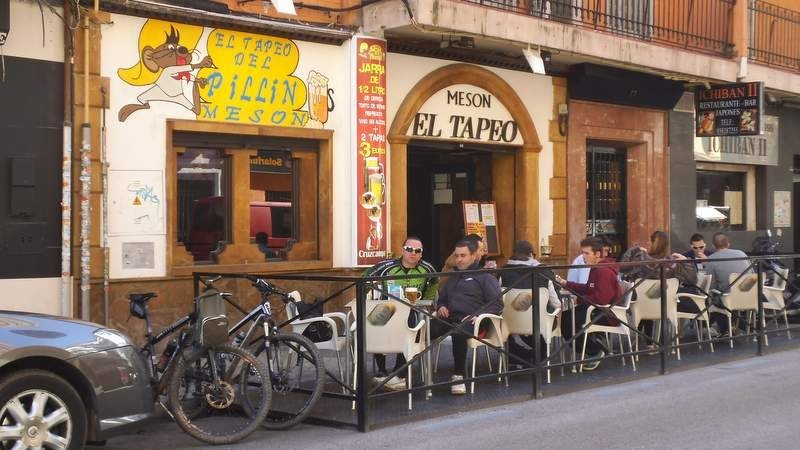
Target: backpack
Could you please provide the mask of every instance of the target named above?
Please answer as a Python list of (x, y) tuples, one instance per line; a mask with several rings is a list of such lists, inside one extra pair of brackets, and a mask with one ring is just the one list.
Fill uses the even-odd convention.
[[(301, 334), (313, 342), (322, 342), (329, 341), (333, 336), (333, 330), (329, 323), (321, 321), (313, 321), (303, 331)], [(323, 306), (319, 298), (315, 298), (314, 302), (309, 304), (302, 302), (296, 303), (298, 318), (301, 320), (322, 317)]]
[(226, 313), (225, 299), (221, 296), (217, 290), (212, 288), (207, 290), (200, 294), (196, 301), (196, 317), (194, 337), (195, 341), (201, 346), (205, 348), (214, 347), (224, 344), (228, 341), (228, 319)]

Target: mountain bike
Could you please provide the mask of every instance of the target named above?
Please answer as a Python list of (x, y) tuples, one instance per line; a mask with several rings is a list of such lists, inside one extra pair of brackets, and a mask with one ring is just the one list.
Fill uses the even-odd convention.
[[(269, 409), (272, 391), (266, 367), (253, 355), (244, 349), (222, 344), (210, 345), (213, 328), (222, 325), (227, 329), (227, 320), (222, 321), (219, 317), (205, 317), (203, 310), (204, 301), (215, 296), (224, 297), (217, 292), (208, 290), (194, 299), (195, 311), (180, 318), (156, 334), (152, 330), (148, 302), (157, 296), (154, 292), (129, 294), (131, 315), (145, 321), (145, 343), (139, 350), (147, 363), (148, 373), (156, 400), (187, 434), (205, 443), (212, 444), (231, 444), (247, 437), (264, 421)], [(155, 345), (179, 331), (178, 337), (170, 341), (160, 356), (155, 353)]]
[[(261, 301), (259, 305), (248, 312), (235, 303), (226, 295), (226, 300), (244, 314), (243, 318), (229, 329), (229, 335), (234, 337), (234, 346), (246, 348), (265, 366), (269, 374), (272, 388), (272, 409), (262, 424), (267, 429), (285, 429), (303, 421), (307, 417), (322, 394), (324, 388), (325, 370), (323, 361), (315, 344), (307, 338), (299, 334), (278, 330), (269, 300), (272, 295), (277, 296), (288, 307), (300, 299), (293, 300), (292, 293), (286, 293), (264, 279), (265, 278), (245, 276), (259, 292)], [(201, 278), (201, 282), (209, 289), (210, 284)]]

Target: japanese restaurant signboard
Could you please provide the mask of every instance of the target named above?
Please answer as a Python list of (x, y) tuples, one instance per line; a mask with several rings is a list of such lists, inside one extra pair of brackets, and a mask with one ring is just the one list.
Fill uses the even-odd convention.
[(358, 211), (356, 236), (357, 240), (357, 265), (373, 264), (387, 257), (386, 226), (387, 206), (386, 191), (386, 40), (376, 38), (357, 36), (354, 40), (356, 70), (355, 83), (355, 139), (357, 156), (356, 176)]
[(763, 130), (763, 82), (748, 82), (713, 86), (709, 88), (699, 88), (695, 91), (696, 137), (723, 136), (741, 136), (760, 135)]
[(778, 166), (779, 147), (778, 142), (779, 118), (775, 116), (763, 115), (763, 134), (756, 136), (733, 136), (695, 137), (694, 142), (694, 161), (700, 161), (741, 164), (764, 165)]

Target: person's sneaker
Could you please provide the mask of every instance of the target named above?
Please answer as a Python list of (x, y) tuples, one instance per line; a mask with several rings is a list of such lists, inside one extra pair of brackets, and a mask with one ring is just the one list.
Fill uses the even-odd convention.
[(380, 384), (389, 377), (385, 376), (387, 375), (377, 375), (372, 377), (372, 382), (375, 384)]
[(605, 351), (601, 350), (598, 354), (591, 356), (594, 358), (598, 358), (594, 360), (586, 363), (584, 363), (583, 368), (584, 371), (592, 371), (596, 369), (599, 365), (601, 361), (601, 360), (605, 355)]
[(711, 338), (714, 339), (719, 338), (721, 335), (718, 325), (715, 323), (709, 327)]
[(398, 391), (399, 390), (403, 390), (407, 388), (406, 381), (407, 380), (394, 376), (388, 380), (384, 386), (386, 389)]
[[(455, 384), (451, 385), (451, 394), (458, 394), (456, 395), (466, 394), (467, 390), (465, 384), (461, 383), (462, 384)], [(454, 375), (451, 377), (451, 381), (458, 381), (463, 380), (463, 376), (458, 375)]]

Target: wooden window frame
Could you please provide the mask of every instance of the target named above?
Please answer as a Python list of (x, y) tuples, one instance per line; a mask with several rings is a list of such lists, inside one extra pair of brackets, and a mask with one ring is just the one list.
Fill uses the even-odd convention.
[[(166, 162), (165, 166), (167, 225), (167, 275), (172, 276), (187, 276), (196, 271), (228, 273), (243, 272), (275, 272), (332, 268), (332, 149), (333, 131), (329, 130), (232, 124), (204, 121), (169, 119), (166, 124)], [(264, 261), (264, 255), (258, 249), (257, 244), (251, 242), (249, 234), (249, 200), (250, 155), (257, 152), (253, 149), (225, 149), (231, 159), (232, 195), (231, 241), (220, 255), (218, 263), (196, 263), (177, 238), (177, 156), (184, 148), (173, 144), (175, 132), (211, 133), (286, 138), (311, 139), (319, 142), (317, 152), (294, 150), (292, 154), (306, 164), (301, 170), (311, 168), (316, 164), (316, 191), (313, 196), (302, 192), (300, 205), (313, 204), (317, 208), (305, 208), (305, 213), (301, 209), (301, 220), (311, 220), (312, 224), (301, 226), (299, 239), (285, 261)], [(296, 258), (297, 254), (307, 255), (315, 254), (316, 258)]]
[(745, 230), (740, 231), (756, 231), (756, 176), (756, 167), (752, 165), (744, 165), (720, 163), (708, 162), (698, 162), (696, 165), (696, 170), (723, 172), (745, 173), (745, 182), (746, 196), (744, 200), (746, 213), (745, 218)]

